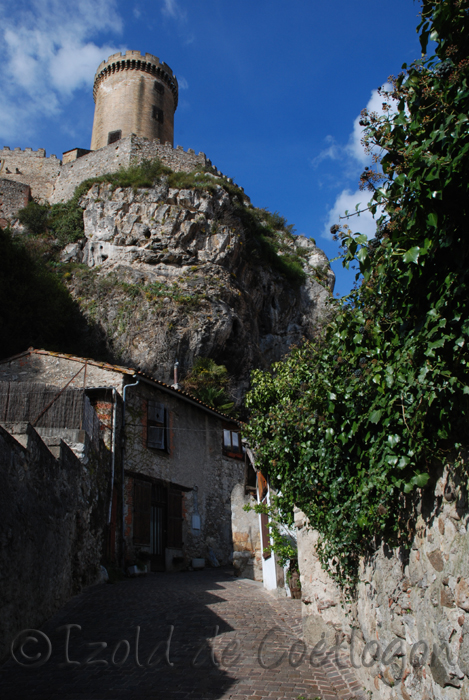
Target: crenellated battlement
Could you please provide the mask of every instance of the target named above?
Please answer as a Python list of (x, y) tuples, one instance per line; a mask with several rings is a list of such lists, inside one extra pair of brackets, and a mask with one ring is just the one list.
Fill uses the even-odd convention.
[(176, 77), (170, 67), (164, 62), (160, 62), (159, 58), (149, 53), (142, 54), (138, 51), (127, 50), (125, 53), (117, 53), (112, 55), (105, 61), (100, 64), (95, 75), (93, 91), (93, 96), (96, 103), (98, 89), (103, 80), (110, 76), (123, 71), (141, 71), (145, 73), (150, 74), (165, 82), (173, 93), (174, 99), (174, 111), (177, 107), (178, 101), (178, 85)]
[[(27, 157), (46, 158), (46, 149), (40, 148), (36, 151), (29, 147), (26, 147), (24, 150), (16, 146), (13, 150), (9, 147), (5, 146), (0, 150), (0, 160), (4, 157), (8, 158), (12, 155), (16, 155), (21, 154)], [(48, 158), (55, 161), (59, 160), (55, 154), (51, 154)]]

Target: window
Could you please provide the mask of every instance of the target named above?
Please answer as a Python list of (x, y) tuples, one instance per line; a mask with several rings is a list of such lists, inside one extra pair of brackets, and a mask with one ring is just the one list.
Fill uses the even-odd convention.
[(116, 142), (120, 140), (122, 136), (122, 130), (118, 130), (116, 131), (109, 132), (108, 137), (108, 145), (109, 145)]
[(241, 442), (241, 434), (239, 430), (230, 428), (224, 428), (223, 433), (223, 449), (224, 453), (230, 456), (237, 457), (243, 457), (243, 452)]
[(167, 412), (164, 405), (155, 401), (149, 400), (147, 404), (147, 447), (162, 450), (167, 450), (168, 446), (167, 431)]
[(153, 104), (152, 109), (152, 118), (157, 121), (161, 123), (163, 123), (163, 111), (155, 106)]
[(160, 83), (158, 81), (154, 81), (154, 89), (158, 94), (163, 95), (164, 93), (164, 86)]

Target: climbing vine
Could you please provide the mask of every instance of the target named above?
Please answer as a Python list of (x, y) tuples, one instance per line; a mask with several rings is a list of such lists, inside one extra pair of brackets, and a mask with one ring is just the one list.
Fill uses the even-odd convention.
[(383, 114), (362, 112), (361, 122), (365, 131), (364, 144), (374, 155), (375, 166), (362, 173), (361, 188), (371, 191), (369, 207), (373, 212), (382, 207), (375, 237), (370, 240), (351, 229), (352, 223), (359, 229), (360, 217), (350, 216), (346, 224), (333, 226), (332, 232), (342, 242), (344, 266), (358, 265), (357, 287), (349, 297), (334, 303), (334, 315), (321, 338), (294, 351), (285, 361), (274, 365), (270, 373), (255, 371), (247, 402), (252, 414), (248, 432), (257, 452), (260, 467), (280, 492), (284, 510), (299, 506), (322, 536), (319, 554), (322, 562), (343, 585), (353, 585), (359, 557), (376, 538), (406, 544), (414, 533), (404, 513), (417, 492), (435, 479), (439, 462), (455, 456), (467, 442), (469, 383), (468, 213), (469, 151), (469, 0), (423, 0), (419, 34), (424, 53), (430, 38), (436, 43), (435, 54), (406, 67), (383, 94)]

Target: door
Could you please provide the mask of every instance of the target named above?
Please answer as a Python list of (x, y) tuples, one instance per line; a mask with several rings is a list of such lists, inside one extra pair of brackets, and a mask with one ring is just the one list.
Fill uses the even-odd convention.
[(167, 530), (166, 526), (167, 520), (167, 490), (164, 486), (157, 484), (152, 484), (151, 503), (150, 542), (151, 566), (152, 571), (165, 571), (165, 552), (167, 536)]

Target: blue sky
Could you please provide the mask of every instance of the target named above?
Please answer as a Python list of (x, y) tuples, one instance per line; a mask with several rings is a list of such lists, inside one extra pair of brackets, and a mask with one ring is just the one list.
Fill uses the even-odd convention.
[[(367, 195), (357, 192), (357, 182), (367, 160), (360, 146), (359, 113), (368, 103), (380, 109), (375, 90), (407, 63), (421, 56), (416, 30), (420, 4), (411, 0), (288, 0), (76, 0), (72, 4), (61, 0), (18, 0), (15, 5), (0, 1), (0, 58), (3, 66), (0, 78), (0, 146), (43, 148), (61, 158), (61, 153), (75, 147), (89, 148), (94, 106), (92, 95), (93, 76), (99, 63), (117, 50), (133, 49), (153, 53), (169, 64), (179, 79), (180, 97), (175, 119), (175, 143), (205, 153), (220, 170), (244, 188), (254, 205), (281, 213), (301, 233), (314, 239), (331, 259), (337, 255), (338, 249), (327, 232), (339, 215), (359, 202), (366, 204)], [(339, 263), (334, 264), (337, 277), (336, 292), (344, 294), (351, 288), (353, 273), (344, 273)], [(373, 221), (364, 216), (354, 220), (354, 228), (372, 235)]]

